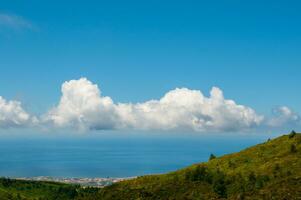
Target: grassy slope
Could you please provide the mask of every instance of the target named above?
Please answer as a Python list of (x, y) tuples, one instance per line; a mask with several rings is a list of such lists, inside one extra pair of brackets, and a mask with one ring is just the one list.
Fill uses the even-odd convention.
[(297, 134), (293, 136), (283, 136), (267, 142), (247, 149), (238, 153), (228, 155), (214, 159), (206, 163), (200, 163), (178, 171), (163, 175), (146, 176), (112, 185), (103, 189), (82, 189), (76, 186), (61, 184), (40, 182), (18, 181), (13, 181), (8, 184), (0, 180), (0, 200), (9, 198), (14, 199), (46, 199), (81, 199), (85, 200), (104, 199), (153, 199), (157, 200), (162, 199), (236, 199), (301, 199), (301, 134)]
[[(198, 199), (224, 199), (222, 198), (235, 199), (301, 199), (301, 134), (298, 134), (293, 137), (283, 136), (267, 142), (247, 149), (241, 152), (224, 156), (220, 158), (214, 159), (206, 163), (197, 164), (182, 170), (177, 171), (166, 175), (162, 175), (141, 177), (134, 180), (127, 181), (108, 187), (101, 191), (101, 197), (104, 199)], [(296, 146), (296, 152), (293, 148), (292, 145)]]

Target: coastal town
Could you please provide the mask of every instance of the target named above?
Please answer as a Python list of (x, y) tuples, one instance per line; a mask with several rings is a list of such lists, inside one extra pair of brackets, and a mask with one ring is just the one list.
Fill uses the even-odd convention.
[(83, 187), (94, 187), (103, 188), (103, 187), (111, 185), (111, 184), (123, 181), (128, 180), (135, 178), (136, 177), (120, 178), (76, 178), (64, 178), (54, 177), (40, 176), (38, 177), (27, 177), (17, 178), (15, 179), (22, 180), (42, 181), (44, 181), (57, 182), (62, 183), (79, 185)]

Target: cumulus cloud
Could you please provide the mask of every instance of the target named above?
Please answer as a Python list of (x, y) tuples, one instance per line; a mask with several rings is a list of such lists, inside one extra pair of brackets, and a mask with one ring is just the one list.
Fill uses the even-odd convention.
[(4, 98), (0, 96), (0, 128), (22, 127), (28, 126), (37, 123), (37, 119), (35, 117), (31, 117), (22, 107), (20, 102), (16, 101), (8, 101), (4, 99)]
[(267, 121), (267, 125), (273, 127), (279, 127), (289, 125), (296, 125), (300, 123), (300, 116), (295, 112), (289, 108), (285, 106), (280, 106), (282, 107), (278, 107), (273, 110), (273, 116), (269, 119)]
[(222, 92), (219, 88), (213, 87), (210, 93), (210, 97), (205, 97), (200, 91), (194, 90), (190, 90), (186, 88), (178, 88), (167, 93), (159, 100), (154, 100), (143, 103), (135, 104), (118, 104), (118, 112), (121, 117), (123, 123), (128, 126), (140, 129), (158, 129), (171, 130), (176, 129), (181, 130), (191, 130), (204, 132), (211, 131), (233, 131), (247, 129), (259, 125), (263, 118), (263, 117), (256, 114), (255, 111), (250, 108), (241, 105), (237, 105), (233, 100), (225, 100)]
[(98, 86), (85, 78), (67, 81), (63, 83), (61, 89), (62, 95), (58, 104), (38, 119), (34, 116), (26, 112), (19, 101), (9, 101), (0, 96), (0, 128), (39, 127), (44, 129), (53, 128), (69, 128), (83, 131), (94, 130), (154, 130), (177, 131), (216, 132), (244, 131), (254, 128), (259, 128), (300, 127), (301, 123), (301, 117), (295, 112), (284, 105), (273, 110), (273, 115), (269, 117), (265, 117), (256, 113), (253, 109), (247, 106), (241, 105), (230, 99), (226, 99), (223, 94), (222, 90), (216, 87), (212, 88), (209, 96), (205, 96), (201, 91), (184, 88), (177, 88), (168, 92), (160, 98), (138, 103), (115, 103), (109, 96), (104, 96)]
[(50, 122), (54, 125), (58, 127), (70, 127), (82, 129), (110, 129), (114, 128), (117, 121), (116, 109), (114, 103), (110, 97), (103, 97), (97, 85), (94, 84), (85, 78), (82, 78), (78, 80), (73, 80), (63, 83), (61, 90), (62, 96), (58, 105), (58, 106), (50, 110), (50, 112), (43, 117), (43, 121)]
[(240, 105), (231, 100), (225, 99), (222, 91), (218, 87), (213, 87), (209, 97), (205, 97), (201, 91), (184, 88), (178, 88), (167, 93), (160, 100), (151, 100), (146, 102), (133, 104), (129, 103), (114, 103), (110, 97), (102, 96), (99, 87), (85, 78), (77, 80), (73, 80), (66, 82), (62, 85), (62, 96), (58, 105), (52, 109), (43, 117), (43, 121), (51, 124), (57, 127), (71, 127), (84, 130), (95, 129), (127, 129), (150, 130), (192, 130), (201, 132), (224, 131), (235, 131), (248, 129), (260, 125), (263, 120), (263, 116), (259, 115), (252, 109), (246, 106)]
[(6, 27), (14, 29), (32, 29), (35, 27), (32, 24), (32, 23), (20, 16), (4, 13), (0, 13), (0, 27)]

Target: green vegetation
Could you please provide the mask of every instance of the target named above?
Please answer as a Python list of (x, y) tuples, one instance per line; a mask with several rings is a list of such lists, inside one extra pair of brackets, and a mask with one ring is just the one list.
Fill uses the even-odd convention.
[(49, 182), (43, 182), (14, 180), (5, 178), (0, 178), (0, 200), (7, 200), (11, 199), (15, 200), (32, 199), (37, 200), (56, 199), (65, 200), (74, 199), (77, 195), (77, 190), (81, 187), (77, 186), (64, 184)]
[(135, 199), (158, 200), (177, 199), (181, 200), (190, 199), (204, 200), (211, 199), (251, 200), (270, 199), (301, 199), (301, 134), (293, 132), (288, 135), (283, 136), (252, 147), (240, 152), (211, 159), (206, 163), (200, 163), (178, 171), (162, 175), (145, 176), (111, 185), (102, 189), (94, 188), (82, 188), (78, 186), (45, 182), (20, 181), (4, 179), (0, 179), (0, 200), (5, 199), (46, 199), (50, 200), (55, 199), (95, 200), (126, 199)]

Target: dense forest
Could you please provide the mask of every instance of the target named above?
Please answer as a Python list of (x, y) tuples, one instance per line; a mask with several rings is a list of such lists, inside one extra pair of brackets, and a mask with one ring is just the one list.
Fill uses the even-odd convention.
[(49, 182), (44, 182), (13, 180), (5, 178), (0, 178), (0, 200), (5, 200), (9, 199), (16, 200), (24, 199), (35, 200), (84, 200), (137, 199), (156, 200), (177, 199), (181, 200), (190, 199), (204, 200), (211, 199), (231, 199), (235, 200), (254, 199), (286, 199), (288, 200), (301, 199), (301, 134), (293, 132), (291, 133), (249, 148), (238, 153), (231, 154), (220, 157), (213, 155), (209, 155), (209, 161), (205, 163), (200, 163), (168, 174), (145, 176), (111, 185), (102, 189), (98, 188), (84, 188), (80, 186)]

